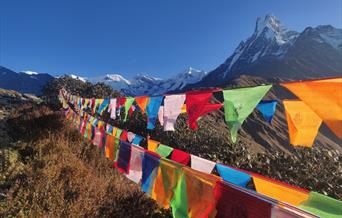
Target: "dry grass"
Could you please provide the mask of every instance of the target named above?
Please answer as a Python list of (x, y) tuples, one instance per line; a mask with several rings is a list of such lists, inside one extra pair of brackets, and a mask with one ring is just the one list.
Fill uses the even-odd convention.
[(55, 217), (157, 217), (169, 217), (170, 213), (159, 208), (154, 201), (145, 196), (140, 190), (138, 186), (121, 175), (114, 169), (109, 161), (102, 157), (98, 148), (84, 141), (76, 130), (71, 130), (66, 127), (62, 117), (45, 107), (36, 108), (22, 107), (16, 112), (8, 122), (9, 135), (15, 140), (20, 141), (15, 148), (18, 152), (24, 165), (23, 169), (18, 173), (11, 175), (7, 178), (11, 183), (7, 194), (6, 205), (1, 208), (0, 216), (19, 216), (40, 217), (44, 216)]

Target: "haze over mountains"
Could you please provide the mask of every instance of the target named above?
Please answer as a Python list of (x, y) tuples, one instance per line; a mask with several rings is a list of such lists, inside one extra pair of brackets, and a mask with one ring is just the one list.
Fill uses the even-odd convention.
[[(131, 80), (127, 80), (121, 74), (108, 74), (103, 76), (92, 78), (84, 78), (80, 76), (70, 75), (73, 78), (94, 83), (103, 82), (118, 90), (128, 95), (154, 95), (185, 90), (198, 87), (211, 87), (224, 85), (233, 79), (243, 75), (257, 76), (265, 79), (274, 78), (279, 78), (287, 80), (341, 76), (342, 72), (342, 30), (329, 25), (321, 25), (317, 27), (307, 27), (302, 32), (298, 32), (291, 30), (286, 27), (273, 15), (267, 15), (263, 18), (257, 18), (255, 29), (252, 35), (246, 40), (241, 42), (235, 50), (233, 54), (227, 58), (225, 62), (212, 71), (207, 73), (203, 71), (194, 69), (190, 67), (182, 72), (167, 79), (161, 79), (146, 75), (138, 75)], [(20, 92), (30, 92), (38, 95), (42, 86), (52, 77), (46, 74), (38, 74), (30, 72), (14, 74), (11, 70), (1, 67), (0, 70), (0, 87), (8, 89), (13, 89)]]

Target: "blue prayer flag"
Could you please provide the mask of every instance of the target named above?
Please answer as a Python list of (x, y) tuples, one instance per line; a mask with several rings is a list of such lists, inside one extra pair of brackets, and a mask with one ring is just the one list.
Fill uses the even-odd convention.
[(263, 115), (263, 116), (267, 122), (271, 123), (273, 117), (276, 109), (277, 101), (275, 100), (263, 100), (265, 101), (261, 101), (256, 107)]
[(222, 176), (223, 180), (245, 188), (247, 184), (251, 179), (251, 177), (249, 174), (242, 172), (221, 164), (216, 164), (216, 168), (221, 178)]
[(151, 129), (150, 130), (155, 128), (155, 125), (157, 118), (160, 106), (162, 102), (164, 97), (162, 96), (159, 96), (155, 97), (150, 97), (149, 103), (146, 108), (146, 112), (148, 117), (147, 129)]
[(150, 195), (151, 195), (153, 184), (158, 172), (159, 162), (160, 164), (160, 158), (153, 154), (147, 151), (144, 152), (142, 163), (142, 174), (141, 187), (144, 192)]

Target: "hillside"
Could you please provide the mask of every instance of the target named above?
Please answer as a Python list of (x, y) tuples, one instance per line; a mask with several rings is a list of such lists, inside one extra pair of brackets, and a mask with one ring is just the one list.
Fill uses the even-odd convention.
[[(73, 216), (130, 217), (169, 217), (170, 213), (158, 207), (156, 203), (140, 191), (139, 187), (121, 175), (112, 167), (112, 163), (102, 156), (100, 150), (83, 139), (79, 133), (67, 124), (60, 110), (53, 111), (43, 104), (37, 105), (34, 100), (27, 99), (18, 93), (2, 90), (0, 97), (0, 109), (2, 116), (0, 122), (1, 135), (3, 139), (0, 147), (5, 159), (1, 160), (3, 172), (0, 182), (0, 216)], [(160, 124), (155, 131), (149, 133), (151, 137), (171, 146), (214, 161), (219, 161), (229, 165), (256, 172), (305, 188), (327, 194), (338, 199), (342, 199), (342, 191), (339, 185), (342, 159), (341, 153), (329, 147), (314, 145), (313, 149), (272, 146), (262, 146), (255, 143), (245, 131), (241, 132), (240, 140), (235, 144), (230, 143), (226, 126), (223, 122), (221, 111), (199, 120), (200, 127), (198, 131), (189, 130), (186, 124), (186, 116), (182, 115), (177, 122), (178, 127), (176, 132), (172, 133), (163, 132)], [(111, 123), (139, 134), (146, 135), (146, 122), (139, 113), (134, 113), (132, 118), (126, 124), (118, 120)], [(259, 114), (255, 112), (244, 128), (255, 123), (263, 122)], [(237, 83), (243, 84), (245, 78), (241, 78)], [(8, 104), (9, 95), (12, 103)]]

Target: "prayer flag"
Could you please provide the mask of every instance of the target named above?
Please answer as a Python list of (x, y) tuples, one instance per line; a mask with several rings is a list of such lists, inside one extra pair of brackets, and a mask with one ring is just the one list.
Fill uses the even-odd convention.
[(271, 217), (272, 204), (255, 196), (250, 193), (245, 192), (229, 186), (223, 182), (219, 181), (216, 184), (214, 192), (217, 200), (216, 208), (217, 212), (216, 218), (236, 217), (247, 217), (260, 218)]
[(126, 142), (127, 140), (127, 136), (128, 134), (126, 130), (122, 130), (121, 137), (120, 135), (120, 140)]
[(282, 182), (266, 177), (251, 173), (256, 190), (258, 192), (267, 196), (283, 202), (289, 203), (295, 206), (299, 205), (299, 204), (308, 199), (308, 191)]
[(182, 164), (186, 166), (187, 166), (190, 160), (190, 154), (186, 152), (176, 149), (174, 149), (171, 155), (171, 158), (170, 159), (177, 162)]
[(118, 157), (117, 166), (120, 172), (127, 174), (129, 173), (130, 162), (131, 154), (131, 146), (129, 143), (122, 141), (120, 141), (119, 155)]
[(199, 157), (191, 154), (191, 168), (202, 172), (210, 174), (214, 168), (216, 164), (215, 162)]
[(200, 117), (212, 111), (217, 110), (222, 107), (222, 104), (213, 104), (209, 103), (210, 99), (212, 98), (212, 94), (213, 90), (209, 91), (191, 91), (186, 93), (186, 109), (189, 117), (188, 119), (189, 127), (192, 129), (196, 129), (198, 128), (197, 121)]
[(265, 120), (269, 123), (271, 123), (271, 122), (276, 110), (277, 101), (275, 100), (264, 100), (260, 102), (256, 107), (262, 114)]
[(182, 108), (183, 105), (186, 97), (185, 94), (179, 94), (177, 95), (170, 95), (166, 96), (164, 100), (163, 115), (163, 121), (164, 121), (162, 125), (164, 126), (164, 131), (175, 131), (174, 126), (176, 122), (177, 118), (181, 112)]
[(174, 194), (174, 190), (176, 187), (179, 180), (179, 178), (182, 172), (181, 169), (182, 169), (182, 165), (164, 158), (161, 158), (157, 176), (155, 182), (152, 198), (158, 202), (159, 204), (165, 208), (169, 208), (171, 199), (173, 198)]
[(173, 150), (173, 148), (162, 144), (159, 144), (158, 148), (154, 151), (157, 153), (162, 157), (168, 157)]
[(142, 175), (141, 186), (142, 190), (150, 196), (151, 196), (152, 190), (156, 176), (157, 176), (160, 159), (160, 156), (159, 158), (158, 154), (147, 151), (145, 151), (142, 162)]
[(116, 132), (115, 136), (118, 140), (119, 139), (123, 131), (122, 129), (116, 128)]
[(134, 140), (133, 138), (132, 144), (137, 145), (139, 145), (143, 138), (141, 136), (137, 135), (135, 135)]
[(161, 125), (163, 126), (164, 124), (164, 106), (160, 106), (158, 113), (158, 119)]
[(115, 138), (115, 137), (111, 135), (107, 134), (106, 137), (106, 141), (105, 152), (106, 156), (109, 160), (114, 161), (114, 156), (115, 150), (114, 152), (115, 140), (114, 142)]
[(157, 148), (160, 143), (160, 142), (149, 139), (148, 140), (148, 150), (151, 151), (155, 152)]
[(112, 98), (111, 100), (110, 98), (110, 103), (108, 108), (108, 112), (110, 112), (110, 118), (112, 119), (116, 119), (116, 112), (117, 100), (116, 98)]
[(337, 78), (306, 81), (283, 83), (281, 85), (287, 88), (297, 96), (318, 115), (337, 136), (342, 140), (342, 77)]
[(98, 112), (101, 116), (102, 114), (105, 110), (107, 107), (109, 103), (109, 99), (98, 99), (98, 105), (99, 105), (97, 113)]
[(342, 201), (337, 200), (324, 195), (320, 194), (316, 192), (310, 192), (309, 195), (309, 199), (299, 205), (299, 208), (306, 210), (312, 213), (321, 217), (329, 217), (333, 218), (334, 217), (338, 218), (342, 217)]
[(311, 147), (314, 141), (322, 121), (323, 120), (302, 101), (298, 100), (284, 100), (283, 102), (285, 109), (286, 116), (288, 127), (289, 133), (290, 143), (297, 146), (300, 145), (308, 147)]
[(155, 125), (158, 114), (159, 108), (162, 102), (164, 97), (162, 96), (159, 96), (155, 97), (150, 97), (150, 100), (148, 105), (147, 106), (146, 110), (148, 118), (147, 127), (147, 129), (151, 129), (150, 130), (155, 128)]
[(188, 204), (188, 216), (192, 218), (200, 218), (215, 217), (216, 213), (216, 201), (214, 193), (214, 190), (216, 183), (220, 178), (216, 176), (200, 172), (187, 167), (183, 167), (183, 171), (186, 184), (186, 189)]
[(128, 132), (127, 135), (127, 139), (131, 144), (134, 138), (135, 138), (135, 134), (131, 132)]
[(172, 213), (174, 218), (188, 218), (188, 200), (186, 188), (186, 182), (184, 174), (182, 173), (174, 191), (174, 194), (170, 204), (172, 208)]
[(124, 105), (125, 109), (125, 113), (124, 122), (126, 122), (129, 110), (131, 107), (134, 101), (134, 98), (132, 97), (126, 97), (126, 100)]
[(216, 164), (216, 168), (220, 176), (226, 181), (234, 184), (245, 188), (247, 184), (251, 179), (251, 176), (248, 174), (234, 169), (224, 165), (220, 164)]
[(135, 97), (135, 101), (141, 110), (144, 115), (146, 108), (146, 107), (149, 102), (149, 97), (145, 96), (141, 96), (139, 97)]
[(262, 85), (262, 86), (242, 88), (233, 89), (229, 90), (223, 90), (224, 99), (224, 103), (225, 119), (230, 129), (231, 136), (232, 142), (236, 142), (238, 130), (244, 121), (253, 111), (253, 110), (269, 90), (271, 89), (272, 85)]
[(131, 148), (131, 153), (129, 173), (125, 176), (134, 182), (137, 183), (139, 183), (142, 177), (142, 161), (144, 153), (144, 149), (137, 146), (132, 145)]

